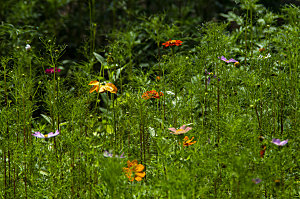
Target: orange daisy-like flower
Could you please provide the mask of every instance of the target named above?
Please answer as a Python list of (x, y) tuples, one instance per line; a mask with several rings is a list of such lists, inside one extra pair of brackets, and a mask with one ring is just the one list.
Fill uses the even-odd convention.
[(112, 93), (117, 93), (117, 88), (114, 84), (110, 83), (101, 83), (98, 81), (92, 81), (88, 84), (94, 86), (90, 89), (89, 93), (91, 93), (95, 91), (101, 93), (106, 92), (104, 91), (108, 91)]
[(176, 45), (177, 46), (182, 45), (182, 41), (178, 40), (173, 40), (169, 39), (171, 40), (167, 41), (161, 45), (164, 45), (164, 48), (171, 46), (175, 46)]
[(144, 93), (143, 92), (142, 98), (147, 100), (148, 99), (154, 98), (159, 99), (162, 95), (163, 97), (163, 93), (161, 92), (158, 93), (156, 90), (150, 90), (152, 91), (148, 91)]
[(192, 141), (194, 142), (191, 141), (195, 138), (193, 136), (191, 140), (189, 140), (188, 136), (185, 136), (183, 143), (183, 146), (188, 146), (196, 143), (196, 141)]
[(145, 178), (145, 172), (143, 172), (144, 168), (145, 168), (142, 164), (138, 164), (138, 162), (137, 160), (133, 160), (132, 163), (129, 159), (127, 162), (127, 168), (125, 167), (124, 166), (123, 171), (127, 174), (125, 174), (129, 181), (135, 181), (133, 180), (140, 181), (141, 181), (144, 176)]

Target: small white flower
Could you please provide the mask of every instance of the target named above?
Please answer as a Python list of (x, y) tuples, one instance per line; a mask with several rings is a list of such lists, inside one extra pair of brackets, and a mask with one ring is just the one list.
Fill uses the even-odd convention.
[(271, 54), (269, 53), (265, 56), (259, 55), (258, 59), (259, 58), (260, 59), (264, 59), (262, 58), (266, 59), (271, 57)]
[(271, 56), (271, 54), (269, 52), (265, 58), (270, 58)]
[(28, 44), (27, 43), (25, 47), (26, 51), (27, 51), (31, 49), (31, 46)]

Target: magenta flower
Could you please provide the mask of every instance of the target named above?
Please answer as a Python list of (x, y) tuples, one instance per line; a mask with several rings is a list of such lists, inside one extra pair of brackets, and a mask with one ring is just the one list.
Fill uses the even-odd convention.
[(220, 59), (222, 59), (220, 60), (227, 62), (225, 63), (235, 62), (239, 62), (237, 61), (232, 58), (228, 60), (223, 56), (220, 57), (222, 58), (218, 57)]
[(288, 143), (288, 139), (286, 140), (280, 141), (280, 139), (272, 139), (272, 141), (271, 142), (278, 146), (283, 146)]
[(108, 151), (104, 151), (103, 156), (106, 157), (113, 158), (111, 157), (122, 158), (126, 158), (124, 156), (124, 152), (119, 156), (117, 155), (113, 156), (113, 153), (109, 153)]
[(167, 128), (173, 132), (170, 132), (171, 134), (178, 135), (186, 133), (193, 128), (189, 127), (186, 128), (186, 125), (181, 126), (179, 129), (171, 128)]
[[(54, 72), (54, 68), (48, 68), (50, 69), (46, 69), (45, 72), (45, 73), (49, 74), (53, 74)], [(55, 73), (61, 72), (61, 69), (55, 68)]]
[(252, 179), (253, 183), (257, 184), (261, 182), (262, 180), (258, 178), (254, 179)]
[(41, 134), (43, 133), (37, 132), (36, 132), (33, 134), (32, 135), (38, 138), (47, 138), (54, 137), (58, 135), (59, 135), (59, 131), (57, 129), (55, 133), (51, 132), (46, 135)]

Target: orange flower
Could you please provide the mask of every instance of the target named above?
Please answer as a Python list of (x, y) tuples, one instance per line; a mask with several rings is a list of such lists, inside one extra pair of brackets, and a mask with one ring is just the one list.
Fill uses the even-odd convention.
[(117, 93), (117, 88), (114, 84), (110, 83), (105, 83), (105, 85), (104, 85), (98, 81), (92, 81), (88, 84), (94, 86), (90, 89), (89, 93), (91, 93), (95, 91), (101, 93), (106, 92), (104, 91), (108, 91), (112, 93)]
[(261, 48), (260, 47), (259, 52), (261, 52), (265, 51), (265, 48)]
[(183, 143), (183, 146), (188, 146), (196, 143), (196, 141), (192, 141), (194, 142), (191, 141), (195, 138), (193, 136), (191, 140), (189, 140), (188, 136), (185, 136)]
[(104, 86), (104, 88), (105, 90), (110, 92), (113, 93), (117, 93), (117, 89), (118, 90), (116, 86), (114, 84), (110, 83), (106, 83)]
[(141, 181), (144, 176), (145, 178), (145, 172), (143, 172), (144, 168), (145, 167), (141, 164), (140, 163), (139, 165), (137, 160), (133, 160), (131, 163), (129, 159), (127, 162), (127, 168), (125, 167), (124, 166), (123, 171), (127, 174), (125, 174), (129, 181), (135, 181), (133, 180), (140, 181)]
[(173, 40), (169, 39), (171, 40), (167, 41), (161, 45), (164, 45), (164, 48), (171, 46), (177, 45), (176, 46), (182, 45), (182, 41), (178, 40)]
[(156, 90), (150, 90), (152, 91), (148, 91), (144, 93), (143, 92), (142, 98), (148, 100), (146, 99), (155, 98), (157, 99), (161, 97), (159, 96), (163, 96), (163, 93), (161, 92), (158, 93)]

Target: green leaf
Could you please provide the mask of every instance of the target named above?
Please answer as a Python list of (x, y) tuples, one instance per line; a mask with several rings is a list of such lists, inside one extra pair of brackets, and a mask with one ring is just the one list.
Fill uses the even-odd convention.
[(51, 126), (52, 124), (52, 119), (50, 117), (43, 114), (40, 115), (43, 117)]
[(105, 61), (104, 57), (103, 57), (97, 53), (95, 52), (93, 52), (94, 55), (98, 61), (102, 64), (106, 63), (105, 62)]

